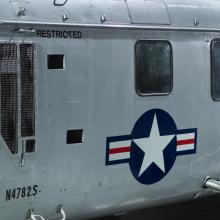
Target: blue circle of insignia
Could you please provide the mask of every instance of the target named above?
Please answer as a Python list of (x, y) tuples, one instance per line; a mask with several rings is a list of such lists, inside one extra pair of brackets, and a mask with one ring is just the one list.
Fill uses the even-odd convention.
[[(177, 128), (175, 122), (169, 114), (163, 110), (159, 109), (153, 109), (146, 112), (139, 118), (135, 124), (131, 134), (132, 141), (131, 146), (131, 153), (129, 165), (132, 173), (136, 180), (141, 183), (146, 185), (153, 184), (159, 181), (166, 176), (172, 167), (176, 159), (176, 140)], [(154, 118), (156, 118), (160, 136), (175, 135), (172, 139), (164, 149), (161, 153), (164, 160), (164, 171), (154, 162), (149, 165), (144, 172), (142, 171), (140, 176), (140, 170), (144, 161), (147, 157), (146, 152), (142, 151), (135, 141), (135, 140), (143, 138), (150, 138), (152, 128), (155, 120)], [(150, 156), (151, 153), (152, 152), (147, 152)], [(156, 144), (153, 148), (157, 148)], [(149, 148), (152, 149), (152, 146)]]

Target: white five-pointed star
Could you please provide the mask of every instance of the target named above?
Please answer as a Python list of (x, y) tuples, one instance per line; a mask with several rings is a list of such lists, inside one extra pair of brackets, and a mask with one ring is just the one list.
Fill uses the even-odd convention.
[(133, 140), (138, 147), (143, 151), (145, 155), (144, 156), (141, 167), (139, 173), (139, 178), (153, 162), (165, 173), (165, 167), (164, 160), (163, 151), (175, 136), (176, 135), (171, 135), (161, 136), (160, 133), (158, 125), (157, 118), (156, 114), (155, 114), (150, 134), (150, 136), (146, 138), (134, 139)]

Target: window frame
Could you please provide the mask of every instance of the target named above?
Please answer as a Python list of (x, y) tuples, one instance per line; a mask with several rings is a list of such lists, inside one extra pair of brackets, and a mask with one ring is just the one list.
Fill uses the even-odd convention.
[[(135, 67), (134, 65), (135, 71), (135, 89), (137, 94), (142, 97), (151, 96), (167, 96), (171, 94), (173, 90), (173, 50), (171, 42), (165, 39), (140, 39), (135, 42), (134, 52), (134, 56), (135, 62), (134, 61)], [(138, 81), (137, 61), (137, 53), (136, 49), (138, 44), (142, 42), (167, 42), (170, 47), (170, 66), (171, 76), (170, 74), (171, 80), (170, 88), (169, 92), (164, 92), (158, 93), (160, 92), (154, 93), (142, 93), (139, 88)]]
[(218, 102), (220, 101), (220, 95), (219, 98), (214, 97), (213, 92), (213, 82), (214, 78), (213, 73), (213, 43), (215, 42), (219, 42), (220, 44), (220, 38), (215, 38), (211, 40), (210, 45), (210, 66), (211, 72), (210, 76), (211, 74), (210, 87), (211, 93), (211, 97), (213, 101)]

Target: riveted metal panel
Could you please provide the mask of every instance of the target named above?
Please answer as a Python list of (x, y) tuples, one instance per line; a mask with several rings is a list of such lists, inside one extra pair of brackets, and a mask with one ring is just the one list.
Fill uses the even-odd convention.
[(145, 0), (145, 3), (149, 12), (150, 23), (157, 24), (170, 24), (170, 22), (169, 15), (167, 11), (166, 6), (163, 2), (164, 1), (155, 1)]
[(127, 4), (129, 11), (132, 23), (148, 23), (149, 19), (149, 16), (147, 10), (146, 5), (144, 1), (145, 0), (139, 0), (135, 1), (129, 0), (127, 2)]
[[(1, 2), (0, 15), (0, 20), (21, 21), (43, 21), (47, 22), (70, 23), (74, 22), (79, 23), (94, 23), (98, 24), (105, 23), (130, 23), (129, 15), (126, 4), (125, 0), (91, 0), (71, 1), (60, 0), (58, 1), (46, 1), (42, 0), (34, 1), (27, 2), (22, 0), (18, 1), (14, 1), (6, 2), (5, 0)], [(103, 22), (101, 20), (101, 16), (105, 16), (106, 20)], [(43, 4), (43, 8), (41, 7)]]
[(212, 21), (213, 24), (214, 22), (219, 29), (220, 26), (220, 21), (219, 23), (220, 15), (219, 11), (220, 5), (220, 1), (216, 0), (212, 0), (211, 2), (213, 10), (213, 13), (211, 15), (213, 20), (214, 19), (216, 20)]
[(176, 25), (177, 26), (184, 26), (205, 27), (209, 27), (211, 26), (216, 27), (216, 23), (217, 25), (219, 23), (215, 21), (215, 17), (213, 13), (214, 12), (213, 10), (212, 1), (208, 0), (202, 0), (204, 1), (198, 0), (193, 0), (195, 1), (187, 0), (174, 1), (172, 0), (165, 0), (167, 7), (167, 9), (169, 12), (171, 23)]
[[(45, 22), (68, 25), (81, 24), (97, 24), (101, 25), (110, 24), (147, 24), (170, 25), (177, 27), (181, 26), (184, 27), (211, 28), (220, 28), (219, 19), (219, 9), (220, 5), (218, 0), (197, 0), (193, 1), (189, 0), (126, 0), (128, 1), (120, 0), (92, 0), (68, 1), (64, 4), (56, 7), (53, 0), (49, 1), (40, 0), (36, 1), (15, 0), (11, 1), (6, 0), (2, 0), (0, 10), (0, 20), (4, 22), (21, 22), (26, 23), (39, 22), (37, 23)], [(61, 3), (65, 0), (59, 0), (55, 2)], [(105, 16), (104, 23), (102, 18), (100, 17), (104, 15)]]
[(127, 0), (127, 4), (130, 14), (132, 22), (132, 23), (137, 24), (146, 24), (144, 23), (153, 24), (170, 24), (169, 16), (167, 10), (166, 11), (166, 6), (163, 1), (159, 0), (155, 1), (149, 0), (136, 0), (138, 1)]
[(125, 1), (123, 0), (109, 0), (108, 2), (109, 4), (110, 14), (110, 22), (115, 23), (131, 23), (131, 21), (129, 15), (128, 9)]

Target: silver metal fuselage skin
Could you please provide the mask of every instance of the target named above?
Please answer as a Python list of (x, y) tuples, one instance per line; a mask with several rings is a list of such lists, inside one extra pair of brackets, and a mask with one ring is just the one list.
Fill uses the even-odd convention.
[[(197, 1), (187, 4), (183, 1), (165, 1), (168, 18), (160, 18), (160, 14), (151, 16), (152, 21), (132, 21), (133, 15), (123, 0), (88, 1), (88, 15), (84, 10), (86, 0), (79, 3), (70, 0), (63, 6), (55, 7), (51, 1), (14, 1), (10, 3), (5, 0), (1, 3), (0, 28), (0, 43), (34, 43), (36, 49), (35, 60), (36, 134), (36, 152), (24, 155), (24, 166), (20, 167), (22, 148), (18, 148), (18, 154), (12, 155), (1, 137), (0, 154), (0, 207), (1, 219), (6, 220), (25, 219), (28, 211), (33, 208), (35, 213), (39, 213), (47, 219), (59, 219), (56, 209), (58, 205), (62, 204), (69, 219), (83, 219), (124, 212), (140, 208), (178, 201), (192, 199), (196, 194), (201, 192), (201, 182), (205, 176), (219, 177), (220, 165), (219, 161), (220, 153), (220, 147), (219, 143), (220, 129), (219, 117), (220, 111), (220, 102), (215, 102), (211, 97), (211, 70), (210, 45), (212, 40), (220, 37), (220, 7), (218, 1)], [(197, 153), (178, 158), (167, 176), (157, 183), (150, 185), (145, 185), (138, 183), (132, 175), (128, 164), (105, 166), (106, 144), (106, 137), (130, 134), (136, 121), (145, 112), (154, 108), (162, 109), (169, 113), (174, 119), (178, 128), (198, 128)], [(143, 39), (150, 40), (166, 40), (171, 43), (173, 55), (173, 89), (170, 95), (164, 96), (139, 96), (135, 89), (135, 54), (134, 50), (136, 42)], [(40, 192), (36, 197), (5, 201), (5, 190), (35, 184), (39, 186)], [(72, 39), (37, 37), (37, 30), (81, 31), (82, 35), (81, 39)], [(47, 70), (47, 54), (65, 54), (65, 68), (61, 70)], [(66, 131), (73, 129), (84, 129), (82, 144), (66, 145)], [(15, 16), (19, 4), (26, 7), (26, 15), (19, 18)], [(36, 33), (20, 32), (15, 32), (16, 27), (26, 30), (32, 28)], [(100, 24), (100, 17), (104, 13), (107, 17), (107, 23)], [(62, 13), (68, 12), (69, 20), (62, 22)], [(91, 2), (94, 11), (89, 12), (89, 2)], [(105, 12), (108, 8), (112, 9), (109, 14)], [(138, 15), (142, 15), (140, 3), (140, 7)], [(195, 27), (195, 19), (200, 23)]]

